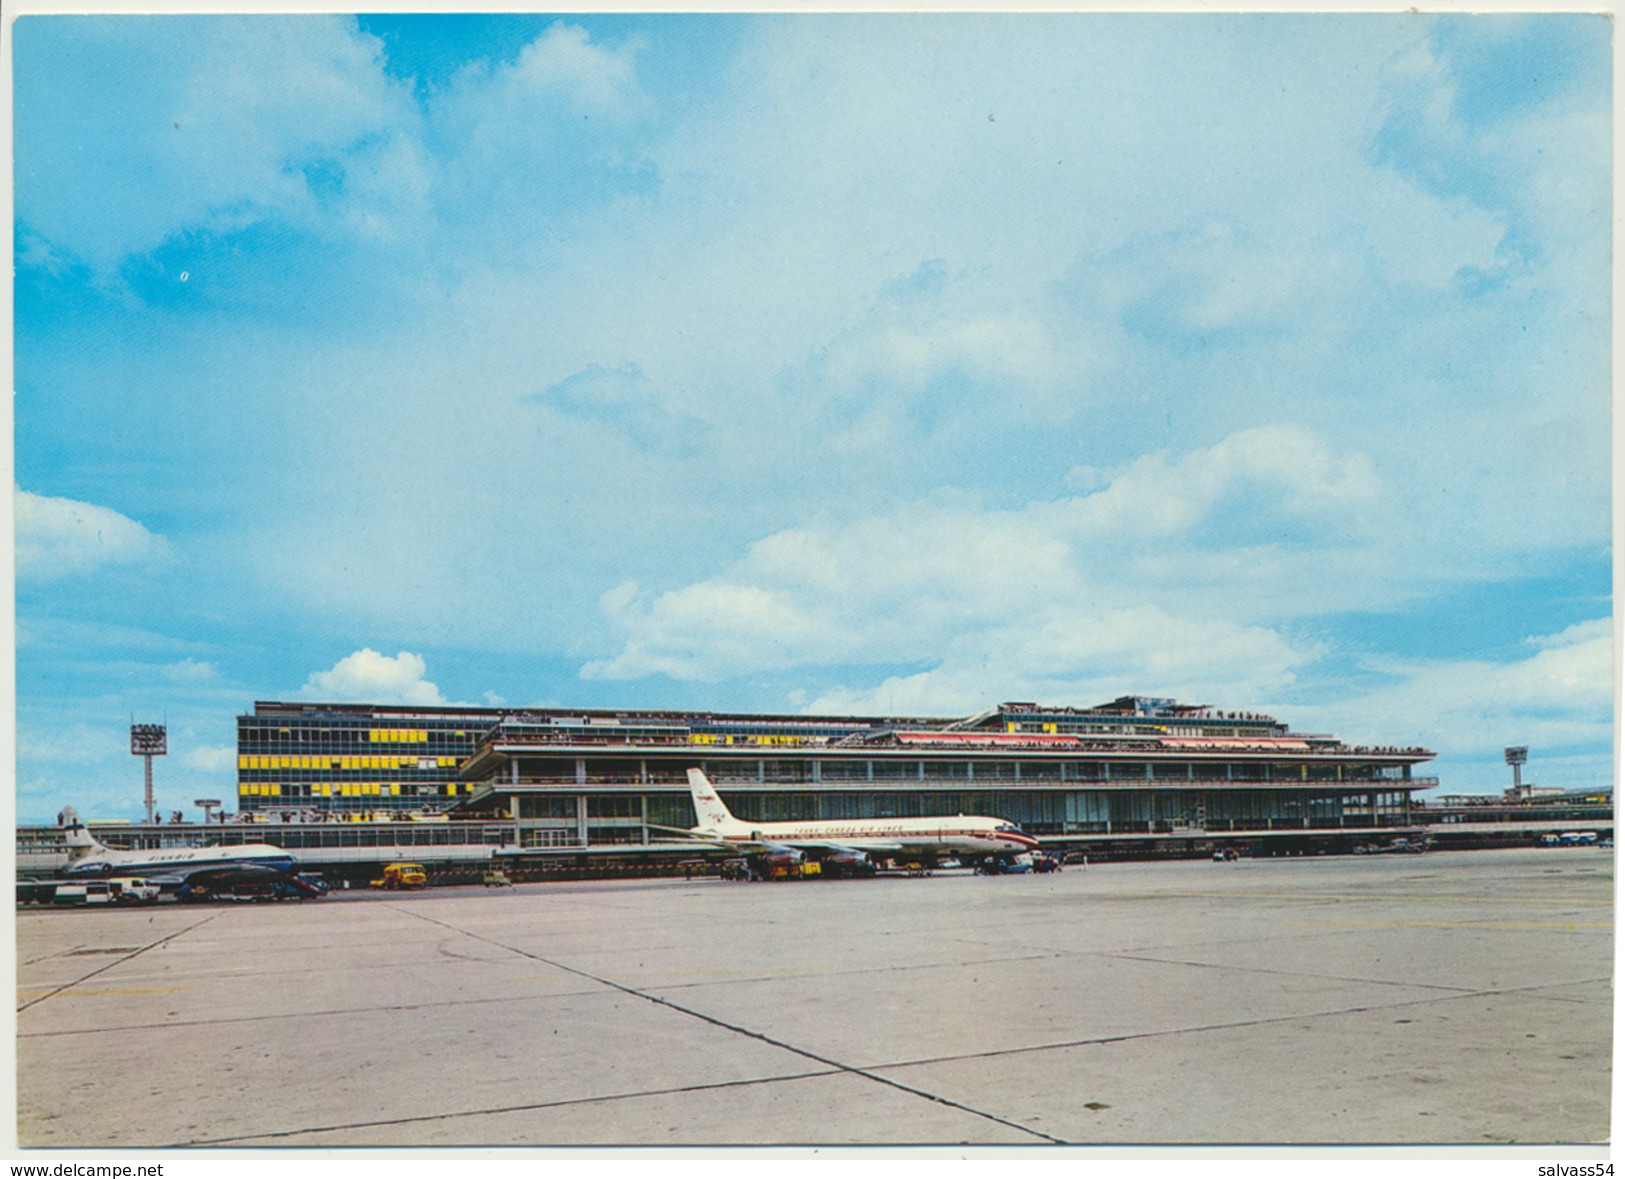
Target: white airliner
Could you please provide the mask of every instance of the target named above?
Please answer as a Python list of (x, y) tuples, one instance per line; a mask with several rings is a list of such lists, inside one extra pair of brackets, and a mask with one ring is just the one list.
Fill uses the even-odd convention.
[(70, 879), (118, 875), (144, 878), (150, 883), (178, 890), (185, 896), (205, 895), (238, 884), (271, 884), (289, 896), (319, 896), (326, 890), (297, 874), (297, 859), (285, 849), (266, 844), (127, 850), (112, 849), (95, 839), (80, 821), (72, 806), (63, 808), (62, 821), (67, 830), (69, 861), (64, 873)]
[(1038, 840), (1006, 820), (983, 816), (959, 816), (769, 822), (755, 823), (735, 818), (724, 804), (706, 775), (699, 768), (690, 768), (687, 773), (699, 825), (694, 828), (663, 828), (772, 864), (796, 864), (809, 857), (831, 864), (860, 865), (887, 859), (919, 859), (932, 862), (943, 857), (998, 857), (1005, 860), (1038, 849)]

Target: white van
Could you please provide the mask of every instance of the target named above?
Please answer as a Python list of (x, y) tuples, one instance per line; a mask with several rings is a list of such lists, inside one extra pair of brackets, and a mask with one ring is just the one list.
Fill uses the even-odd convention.
[(160, 892), (159, 886), (139, 877), (111, 877), (107, 882), (113, 900), (127, 904), (143, 904), (156, 902)]

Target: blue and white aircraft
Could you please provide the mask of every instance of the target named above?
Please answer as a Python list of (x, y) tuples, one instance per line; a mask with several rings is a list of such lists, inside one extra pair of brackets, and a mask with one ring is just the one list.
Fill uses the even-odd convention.
[(138, 877), (186, 897), (202, 897), (239, 885), (266, 884), (274, 886), (281, 895), (300, 897), (321, 896), (326, 889), (298, 874), (296, 857), (284, 849), (266, 844), (125, 850), (113, 849), (93, 838), (72, 807), (64, 807), (61, 819), (66, 830), (69, 862), (63, 874), (70, 879), (118, 876)]

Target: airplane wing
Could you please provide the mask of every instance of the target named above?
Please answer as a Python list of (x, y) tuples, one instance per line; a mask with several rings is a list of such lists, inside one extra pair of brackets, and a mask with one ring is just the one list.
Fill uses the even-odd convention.
[(886, 853), (903, 851), (907, 845), (895, 841), (883, 840), (855, 839), (840, 841), (786, 841), (789, 845), (801, 850), (825, 851), (854, 855), (881, 852)]
[(731, 840), (700, 835), (688, 828), (678, 828), (647, 823), (649, 829), (682, 836), (688, 841), (702, 846), (715, 847), (727, 850), (733, 850), (761, 846), (747, 840)]
[(255, 864), (204, 867), (193, 871), (168, 871), (161, 874), (147, 874), (143, 878), (159, 886), (211, 890), (237, 884), (262, 883), (283, 878), (288, 874), (271, 867)]
[(836, 841), (791, 839), (758, 840), (699, 835), (689, 828), (676, 828), (649, 824), (650, 829), (682, 835), (694, 843), (724, 850), (737, 855), (783, 855), (787, 853), (817, 859), (860, 859), (874, 853), (891, 854), (905, 851), (906, 845), (895, 841), (858, 839)]

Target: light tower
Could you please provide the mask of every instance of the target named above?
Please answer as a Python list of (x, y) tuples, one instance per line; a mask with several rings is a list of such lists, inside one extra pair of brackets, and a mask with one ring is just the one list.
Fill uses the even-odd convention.
[(153, 822), (155, 805), (153, 785), (152, 762), (153, 757), (167, 754), (167, 731), (165, 725), (131, 724), (131, 754), (145, 758), (145, 795), (146, 820), (149, 825)]
[(1529, 751), (1527, 747), (1509, 747), (1504, 750), (1505, 762), (1513, 769), (1513, 789), (1515, 797), (1521, 793), (1521, 768), (1527, 761)]

